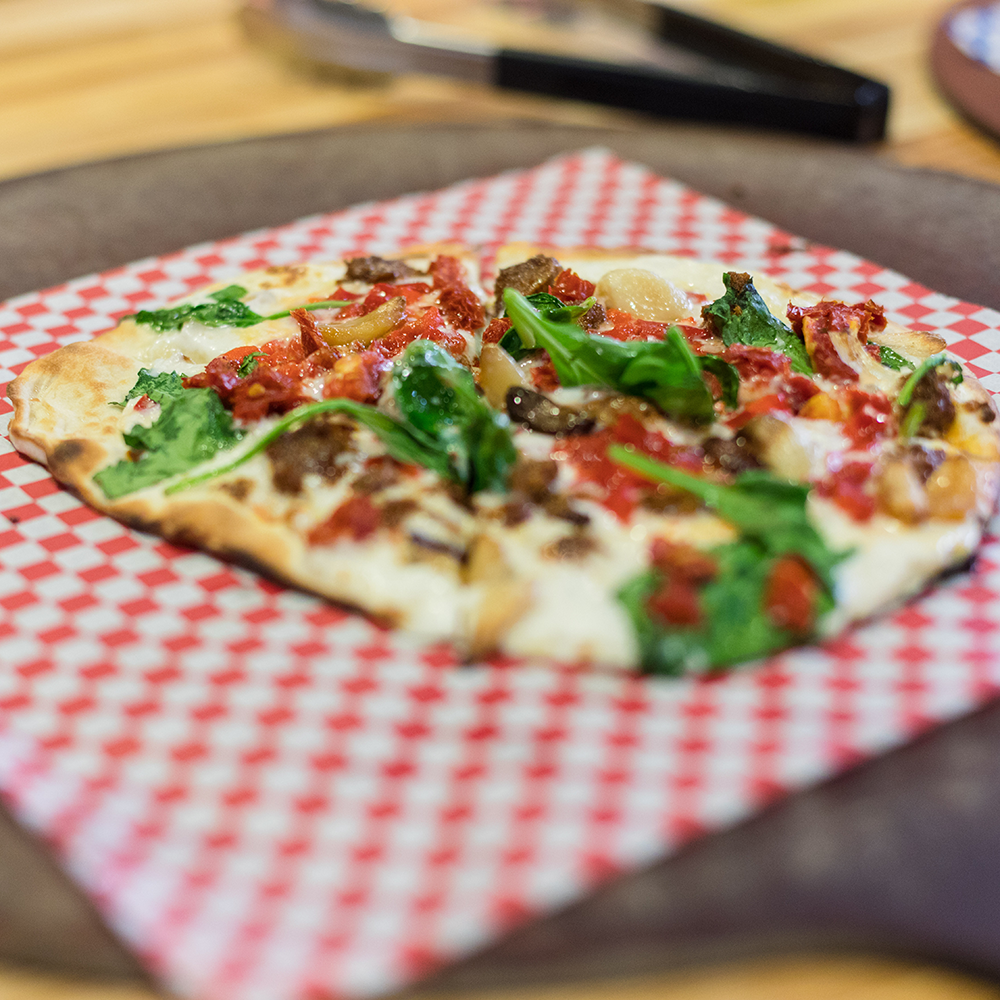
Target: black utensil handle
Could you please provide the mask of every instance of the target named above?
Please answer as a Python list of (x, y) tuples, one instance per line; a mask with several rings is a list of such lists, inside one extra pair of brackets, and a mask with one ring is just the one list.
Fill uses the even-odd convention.
[(886, 85), (843, 71), (843, 96), (830, 97), (829, 87), (812, 88), (804, 84), (798, 94), (790, 91), (747, 90), (671, 75), (650, 67), (618, 65), (520, 50), (501, 50), (496, 57), (494, 81), (499, 87), (609, 105), (664, 117), (744, 125), (825, 136), (858, 142), (869, 142), (884, 138), (889, 94)]

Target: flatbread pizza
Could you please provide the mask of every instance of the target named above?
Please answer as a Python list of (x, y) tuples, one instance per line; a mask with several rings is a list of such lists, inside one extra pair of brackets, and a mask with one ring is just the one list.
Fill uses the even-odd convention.
[(895, 325), (877, 304), (828, 301), (721, 265), (637, 249), (549, 248), (516, 244), (498, 250), (495, 282), (486, 290), (475, 252), (450, 245), (406, 249), (394, 255), (269, 268), (122, 320), (114, 330), (34, 361), (12, 384), (11, 440), (89, 503), (126, 523), (219, 554), (423, 636), (450, 642), (472, 658), (498, 653), (668, 674), (721, 669), (827, 636), (892, 606), (974, 555), (1000, 487), (1000, 436), (991, 397), (933, 335)]

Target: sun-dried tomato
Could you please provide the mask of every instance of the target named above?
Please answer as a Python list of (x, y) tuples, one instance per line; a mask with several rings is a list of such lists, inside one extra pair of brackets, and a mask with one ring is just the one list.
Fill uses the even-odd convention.
[(785, 556), (776, 560), (769, 574), (764, 595), (764, 611), (776, 626), (798, 634), (808, 633), (814, 624), (817, 595), (819, 591), (819, 584), (814, 574), (802, 560), (792, 556)]
[(389, 366), (389, 362), (378, 351), (367, 351), (356, 354), (349, 354), (337, 360), (323, 387), (323, 397), (328, 398), (343, 397), (366, 403), (375, 402), (380, 394), (381, 375)]
[(718, 571), (718, 564), (714, 557), (690, 545), (668, 541), (667, 539), (656, 538), (650, 548), (650, 559), (653, 566), (661, 571), (696, 584), (705, 584), (715, 577)]
[(238, 369), (246, 356), (259, 350), (253, 346), (237, 347), (217, 357), (209, 362), (204, 371), (185, 378), (183, 383), (186, 388), (213, 388), (224, 400), (240, 380)]
[(607, 310), (607, 320), (613, 325), (611, 330), (602, 330), (601, 334), (621, 341), (640, 340), (662, 340), (669, 328), (669, 324), (640, 319), (622, 310), (611, 308)]
[(467, 352), (468, 342), (462, 334), (447, 330), (440, 312), (437, 307), (430, 307), (417, 316), (408, 316), (400, 326), (385, 336), (373, 342), (369, 347), (386, 358), (396, 357), (410, 343), (418, 339), (427, 339), (438, 343), (458, 359), (463, 358)]
[(478, 329), (485, 321), (484, 307), (479, 299), (466, 283), (464, 269), (459, 259), (446, 255), (439, 255), (430, 265), (429, 269), (435, 289), (439, 290), (438, 304), (444, 318), (457, 329), (468, 330)]
[(533, 387), (541, 392), (549, 392), (560, 387), (560, 383), (554, 366), (549, 358), (545, 357), (530, 369)]
[(548, 292), (564, 302), (569, 304), (581, 302), (593, 295), (596, 287), (593, 283), (583, 279), (570, 269), (561, 272), (557, 277), (555, 282), (549, 286)]
[(292, 371), (283, 370), (284, 366), (275, 368), (260, 364), (250, 376), (242, 380), (232, 389), (226, 402), (231, 406), (234, 415), (238, 420), (249, 422), (261, 419), (271, 413), (284, 413), (303, 403), (311, 401), (310, 397), (303, 392), (301, 372), (295, 364), (287, 365)]
[(508, 331), (512, 325), (510, 320), (505, 317), (493, 318), (482, 334), (482, 344), (494, 343), (498, 343)]
[(803, 335), (803, 319), (807, 316), (818, 319), (825, 330), (846, 331), (856, 326), (858, 336), (862, 344), (867, 344), (870, 329), (883, 330), (886, 324), (883, 307), (871, 301), (849, 305), (842, 302), (824, 300), (812, 306), (802, 307), (790, 304), (787, 310), (787, 316), (795, 332)]
[(695, 626), (701, 623), (700, 590), (717, 575), (718, 565), (713, 557), (689, 545), (670, 542), (664, 539), (654, 539), (650, 551), (651, 564), (664, 575), (661, 584), (648, 601), (647, 608), (653, 616), (668, 624), (678, 626)]
[(637, 420), (628, 413), (619, 417), (614, 427), (586, 435), (569, 436), (557, 440), (552, 452), (552, 459), (567, 461), (573, 465), (579, 478), (600, 488), (601, 502), (623, 521), (627, 521), (642, 498), (652, 488), (649, 480), (613, 461), (607, 454), (608, 445), (615, 443), (633, 446), (636, 450), (669, 464), (692, 471), (702, 471), (702, 453), (700, 449), (674, 445), (663, 433), (648, 430)]
[(840, 397), (841, 404), (846, 404), (849, 414), (844, 424), (844, 433), (850, 440), (855, 449), (868, 449), (891, 430), (893, 420), (891, 403), (882, 392), (867, 392), (852, 388)]
[(790, 361), (785, 354), (763, 347), (735, 343), (728, 346), (721, 355), (724, 360), (736, 368), (742, 384), (761, 382), (769, 383), (780, 377), (786, 377), (791, 374)]
[(647, 609), (653, 617), (668, 625), (677, 626), (698, 626), (702, 619), (698, 588), (687, 581), (670, 575), (650, 598), (647, 603)]
[(327, 344), (318, 330), (315, 315), (310, 311), (303, 308), (291, 310), (290, 315), (299, 325), (301, 340), (304, 353), (307, 357)]
[(816, 485), (817, 495), (827, 498), (849, 514), (854, 519), (861, 522), (869, 520), (876, 510), (875, 497), (863, 489), (871, 477), (872, 464), (865, 462), (848, 462), (836, 472), (830, 474)]
[(329, 517), (310, 532), (309, 539), (310, 543), (316, 545), (329, 544), (345, 537), (357, 541), (361, 541), (373, 534), (379, 527), (381, 516), (379, 510), (366, 495), (355, 495), (339, 506)]

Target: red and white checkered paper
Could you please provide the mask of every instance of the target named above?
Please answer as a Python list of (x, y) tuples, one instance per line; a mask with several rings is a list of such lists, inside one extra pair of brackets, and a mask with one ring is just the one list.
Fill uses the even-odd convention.
[[(166, 985), (183, 995), (211, 1000), (289, 1000), (381, 994), (487, 943), (511, 927), (584, 895), (605, 878), (663, 859), (690, 838), (733, 824), (773, 801), (980, 705), (1000, 688), (1000, 544), (991, 537), (975, 569), (893, 615), (823, 647), (799, 651), (717, 678), (655, 679), (593, 675), (547, 665), (498, 662), (463, 669), (448, 648), (427, 646), (199, 553), (178, 548), (95, 514), (2, 440), (0, 449), (0, 683), (0, 792), (19, 818), (46, 839), (111, 924)], [(939, 331), (990, 389), (1000, 390), (1000, 314), (934, 292), (850, 254), (808, 244), (603, 150), (589, 150), (519, 171), (200, 246), (15, 299), (0, 310), (0, 380), (5, 382), (33, 358), (107, 328), (116, 316), (263, 265), (381, 251), (419, 242), (454, 239), (489, 246), (513, 239), (569, 244), (641, 245), (762, 270), (791, 284), (854, 301), (874, 296), (896, 320)]]

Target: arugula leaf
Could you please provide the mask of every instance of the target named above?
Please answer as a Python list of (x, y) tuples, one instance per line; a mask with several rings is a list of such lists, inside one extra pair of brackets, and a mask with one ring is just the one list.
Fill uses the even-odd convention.
[(898, 371), (904, 368), (913, 368), (914, 364), (896, 352), (884, 345), (879, 344), (879, 360), (881, 364), (893, 370)]
[[(289, 316), (292, 310), (284, 310), (264, 317), (251, 309), (241, 300), (247, 293), (247, 289), (234, 284), (209, 294), (211, 302), (196, 304), (183, 304), (158, 310), (142, 310), (125, 318), (132, 318), (138, 323), (148, 325), (162, 333), (181, 329), (186, 322), (196, 321), (208, 326), (217, 327), (221, 326), (244, 327), (252, 326), (264, 321), (278, 319)], [(327, 300), (322, 302), (308, 303), (298, 308), (310, 310), (343, 306), (351, 303), (341, 300)]]
[(122, 401), (118, 402), (111, 401), (110, 405), (122, 408), (131, 400), (145, 395), (157, 403), (161, 403), (167, 398), (178, 396), (185, 391), (182, 376), (175, 372), (165, 372), (155, 375), (151, 374), (147, 369), (140, 369), (135, 385), (131, 388)]
[(125, 444), (142, 454), (135, 460), (127, 458), (96, 473), (94, 479), (110, 500), (154, 484), (183, 472), (213, 457), (218, 451), (232, 447), (243, 437), (242, 432), (234, 427), (232, 417), (213, 390), (202, 388), (184, 389), (177, 395), (165, 395), (160, 399), (161, 413), (149, 428), (138, 424), (124, 434)]
[(718, 575), (700, 591), (704, 622), (696, 627), (667, 628), (652, 619), (646, 605), (659, 584), (658, 574), (652, 570), (628, 582), (618, 595), (635, 627), (645, 669), (652, 672), (675, 674), (685, 671), (721, 667), (756, 658), (785, 647), (802, 638), (777, 626), (762, 608), (769, 578), (776, 561), (785, 555), (799, 557), (810, 566), (822, 585), (816, 604), (817, 619), (834, 607), (832, 569), (847, 553), (833, 553), (809, 521), (805, 507), (810, 488), (777, 479), (768, 472), (754, 471), (742, 474), (732, 485), (702, 479), (618, 446), (607, 449), (609, 457), (643, 475), (692, 492), (739, 531), (740, 539), (711, 551), (718, 564)]
[[(564, 321), (573, 321), (587, 313), (597, 301), (592, 296), (579, 304), (566, 304), (555, 296), (545, 292), (538, 292), (527, 296), (527, 300), (545, 319), (557, 322)], [(525, 346), (516, 328), (511, 327), (500, 340), (500, 346), (517, 361), (536, 349), (539, 345)]]
[(436, 444), (447, 454), (453, 469), (452, 476), (473, 492), (483, 489), (502, 491), (506, 486), (507, 475), (517, 456), (507, 417), (494, 411), (479, 394), (471, 373), (438, 345), (426, 340), (417, 340), (409, 345), (393, 369), (392, 380), (395, 399), (407, 423)]
[(621, 341), (587, 332), (571, 321), (547, 319), (522, 295), (510, 287), (504, 290), (505, 307), (523, 344), (541, 346), (547, 350), (562, 386), (600, 385), (653, 401), (668, 417), (700, 423), (711, 422), (714, 417), (714, 400), (702, 376), (702, 371), (710, 371), (719, 379), (727, 405), (734, 405), (739, 382), (736, 370), (720, 358), (696, 356), (677, 327), (671, 327), (662, 341)]
[(792, 370), (804, 374), (813, 374), (813, 368), (803, 341), (789, 328), (772, 315), (748, 276), (727, 271), (723, 276), (725, 295), (703, 308), (703, 316), (710, 320), (727, 346), (737, 343), (772, 348), (786, 355), (790, 360)]

